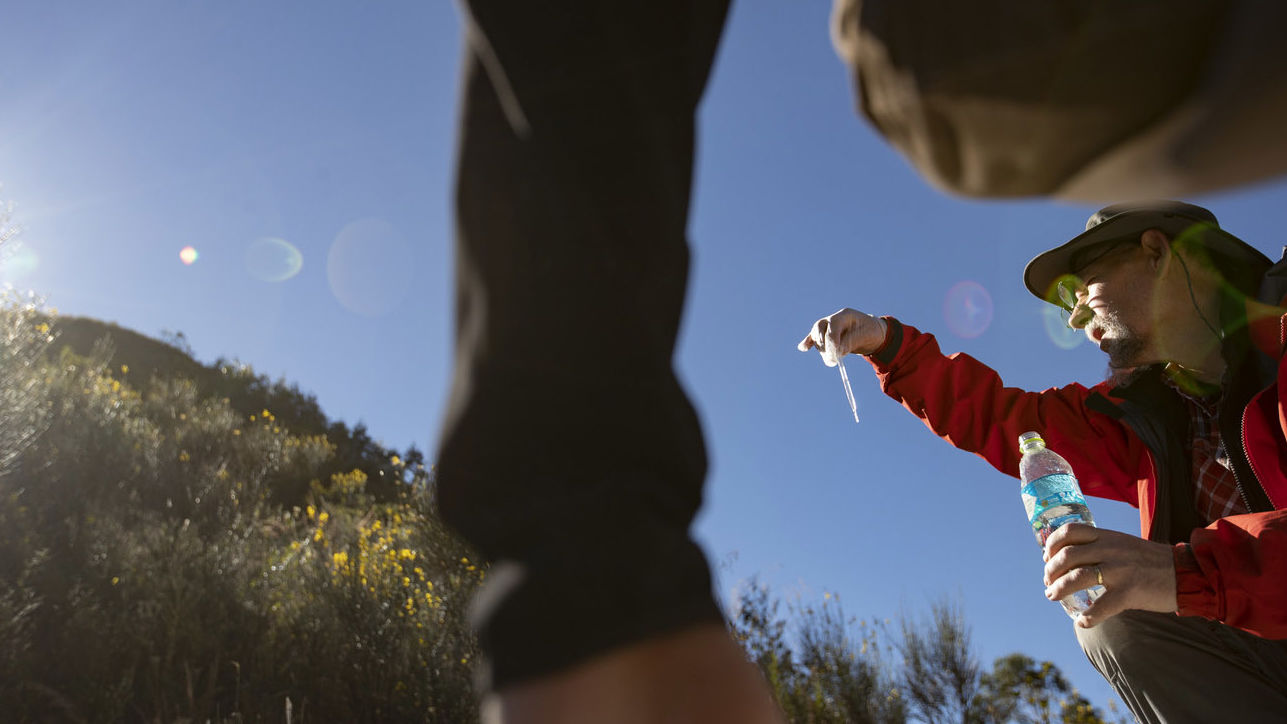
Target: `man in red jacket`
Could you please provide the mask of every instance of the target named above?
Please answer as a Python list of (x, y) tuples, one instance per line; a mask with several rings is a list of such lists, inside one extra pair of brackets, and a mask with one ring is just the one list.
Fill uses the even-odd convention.
[(1141, 721), (1221, 721), (1231, 715), (1230, 702), (1237, 701), (1239, 721), (1280, 721), (1287, 713), (1287, 412), (1287, 309), (1282, 308), (1286, 262), (1274, 267), (1263, 254), (1222, 229), (1208, 210), (1181, 202), (1160, 201), (1111, 205), (1091, 217), (1083, 234), (1029, 262), (1024, 283), (1037, 297), (1060, 306), (1109, 358), (1110, 379), (1091, 388), (1076, 384), (1037, 393), (1004, 387), (996, 372), (966, 355), (943, 356), (932, 336), (893, 320), (846, 309), (817, 321), (799, 349), (818, 348), (828, 365), (844, 352), (868, 355), (885, 391), (959, 448), (977, 453), (1003, 472), (1018, 476), (1018, 434), (1036, 429), (1071, 462), (1087, 494), (1128, 502), (1141, 510), (1141, 537), (1077, 524), (1066, 525), (1047, 539), (1044, 579), (1051, 600), (1100, 584), (1107, 590), (1076, 622), (1077, 637), (1092, 662)]

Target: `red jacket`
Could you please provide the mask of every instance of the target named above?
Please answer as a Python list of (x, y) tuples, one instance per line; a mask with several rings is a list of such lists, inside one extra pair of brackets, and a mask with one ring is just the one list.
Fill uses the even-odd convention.
[(1239, 478), (1254, 513), (1225, 517), (1203, 528), (1172, 511), (1185, 509), (1172, 500), (1192, 500), (1189, 466), (1175, 432), (1167, 433), (1168, 420), (1188, 418), (1158, 408), (1168, 398), (1180, 404), (1175, 394), (1139, 394), (1106, 382), (1089, 388), (1077, 383), (1036, 393), (1003, 386), (997, 372), (966, 354), (942, 355), (933, 336), (890, 319), (885, 347), (870, 356), (884, 390), (955, 447), (978, 454), (1003, 473), (1018, 477), (1018, 435), (1029, 430), (1040, 431), (1049, 445), (1070, 461), (1086, 494), (1127, 502), (1140, 510), (1142, 537), (1175, 544), (1178, 614), (1213, 618), (1266, 638), (1287, 640), (1287, 358), (1282, 353), (1287, 316), (1270, 318), (1250, 335), (1258, 348), (1277, 359), (1277, 378), (1251, 395), (1242, 415), (1243, 475)]

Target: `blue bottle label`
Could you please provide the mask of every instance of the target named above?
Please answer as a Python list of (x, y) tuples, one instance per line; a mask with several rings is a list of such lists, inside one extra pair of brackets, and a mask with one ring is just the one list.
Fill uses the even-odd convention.
[(1041, 515), (1051, 508), (1063, 505), (1085, 505), (1085, 500), (1079, 489), (1076, 479), (1072, 475), (1060, 473), (1043, 476), (1024, 485), (1021, 489), (1022, 499), (1028, 514), (1029, 522), (1036, 525)]

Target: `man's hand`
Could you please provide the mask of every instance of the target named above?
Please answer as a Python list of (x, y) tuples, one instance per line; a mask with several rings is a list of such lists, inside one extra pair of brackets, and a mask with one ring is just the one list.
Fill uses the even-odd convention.
[(879, 349), (884, 342), (887, 325), (883, 319), (852, 309), (844, 308), (814, 323), (810, 333), (797, 346), (801, 352), (817, 347), (826, 366), (835, 366), (842, 355), (851, 353), (869, 354)]
[(1071, 522), (1059, 528), (1047, 540), (1044, 558), (1046, 562), (1043, 582), (1047, 585), (1046, 596), (1052, 600), (1058, 600), (1079, 590), (1090, 588), (1098, 584), (1097, 570), (1102, 576), (1105, 591), (1077, 620), (1077, 625), (1087, 629), (1125, 610), (1133, 609), (1160, 612), (1173, 612), (1177, 609), (1175, 572), (1171, 545), (1147, 541), (1136, 536)]

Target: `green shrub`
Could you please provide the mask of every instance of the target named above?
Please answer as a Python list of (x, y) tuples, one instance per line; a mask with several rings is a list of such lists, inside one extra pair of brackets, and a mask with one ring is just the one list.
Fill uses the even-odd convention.
[[(118, 362), (109, 344), (96, 344), (89, 354), (51, 353), (50, 319), (33, 303), (9, 299), (0, 305), (0, 603), (0, 706), (11, 721), (283, 721), (289, 705), (293, 721), (471, 721), (478, 715), (471, 677), (478, 650), (464, 619), (467, 600), (485, 573), (469, 551), (445, 529), (431, 508), (432, 479), (413, 450), (404, 458), (364, 440), (359, 464), (337, 473), (337, 447), (323, 430), (296, 434), (269, 408), (238, 411), (230, 394), (215, 396), (195, 380), (152, 370), (146, 377)], [(300, 420), (317, 407), (310, 399), (287, 400), (278, 384), (271, 391)], [(367, 487), (367, 471), (383, 472), (384, 486), (374, 495)], [(239, 396), (258, 400), (259, 388)]]

